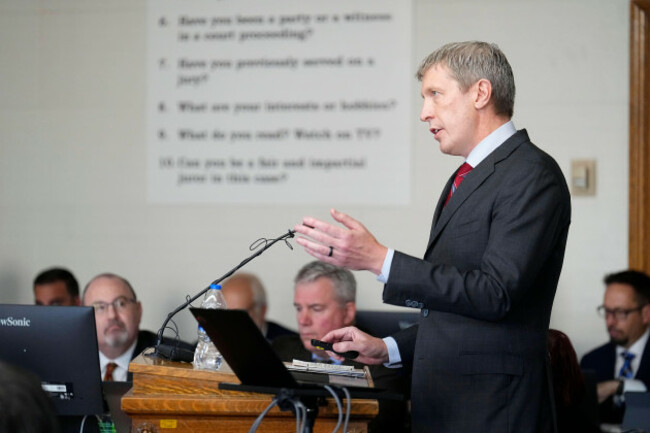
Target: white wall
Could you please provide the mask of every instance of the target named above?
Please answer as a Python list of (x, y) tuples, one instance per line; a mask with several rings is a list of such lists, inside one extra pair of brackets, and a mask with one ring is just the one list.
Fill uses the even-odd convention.
[[(31, 281), (38, 271), (57, 264), (71, 268), (82, 284), (99, 272), (113, 271), (130, 279), (145, 307), (143, 327), (156, 331), (169, 311), (250, 254), (247, 246), (259, 237), (280, 235), (307, 214), (327, 218), (328, 206), (177, 206), (151, 205), (146, 202), (145, 84), (145, 1), (122, 0), (109, 2), (92, 0), (28, 1), (0, 0), (0, 303), (31, 303)], [(517, 89), (514, 123), (519, 128), (527, 128), (533, 141), (556, 158), (568, 178), (571, 160), (588, 158), (597, 160), (597, 195), (573, 198), (573, 221), (551, 325), (568, 333), (580, 354), (606, 339), (604, 325), (594, 312), (602, 299), (602, 275), (627, 267), (628, 81), (628, 0), (435, 0), (415, 0), (413, 70), (421, 58), (440, 45), (453, 40), (479, 39), (497, 42), (509, 58), (515, 73)], [(442, 155), (425, 127), (418, 122), (419, 86), (413, 79), (413, 143), (403, 143), (412, 147), (411, 204), (407, 206), (346, 206), (342, 209), (365, 223), (383, 243), (417, 256), (424, 251), (434, 204), (444, 183), (461, 160)], [(246, 268), (260, 275), (269, 289), (271, 318), (294, 327), (291, 279), (299, 267), (311, 259), (304, 252), (277, 245)], [(356, 273), (359, 281), (358, 308), (391, 308), (381, 304), (382, 287), (369, 273)], [(194, 338), (195, 324), (185, 311), (176, 319), (185, 338)]]

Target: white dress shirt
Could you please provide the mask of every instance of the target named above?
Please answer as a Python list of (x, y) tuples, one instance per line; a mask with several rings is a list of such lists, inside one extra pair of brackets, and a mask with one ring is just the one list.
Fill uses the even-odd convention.
[(127, 381), (128, 367), (137, 343), (137, 340), (129, 347), (130, 348), (116, 359), (110, 359), (104, 355), (100, 350), (99, 353), (99, 357), (101, 372), (101, 377), (103, 378), (106, 371), (107, 364), (113, 362), (117, 364), (112, 374), (114, 381)]

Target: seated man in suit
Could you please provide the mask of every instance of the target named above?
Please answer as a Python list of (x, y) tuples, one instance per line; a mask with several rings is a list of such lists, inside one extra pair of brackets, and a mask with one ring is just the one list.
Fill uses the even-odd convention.
[(600, 421), (606, 423), (621, 423), (624, 410), (624, 402), (622, 396), (624, 392), (647, 391), (650, 386), (650, 343), (648, 345), (650, 317), (650, 277), (642, 272), (630, 270), (607, 275), (604, 280), (606, 287), (603, 304), (597, 310), (604, 317), (609, 335), (610, 342), (595, 349), (584, 356), (581, 361), (581, 368), (595, 371), (598, 382), (599, 413)]
[(247, 311), (255, 323), (259, 328), (269, 342), (278, 337), (284, 335), (297, 335), (295, 332), (280, 325), (274, 322), (266, 320), (267, 304), (266, 292), (263, 285), (258, 277), (249, 273), (237, 273), (231, 277), (222, 284), (222, 292), (225, 298), (228, 309), (239, 309)]
[(104, 380), (126, 381), (131, 379), (128, 369), (129, 362), (147, 348), (155, 345), (158, 337), (152, 332), (139, 329), (142, 313), (142, 307), (130, 283), (125, 279), (117, 275), (109, 273), (105, 273), (96, 276), (87, 284), (84, 290), (82, 300), (84, 306), (92, 306), (95, 310), (95, 315), (101, 372)]
[(81, 302), (79, 295), (79, 285), (76, 279), (72, 273), (66, 269), (62, 268), (50, 268), (39, 273), (36, 277), (33, 284), (35, 305), (54, 306), (79, 306)]
[[(341, 363), (330, 358), (325, 351), (317, 349), (311, 345), (311, 339), (319, 339), (332, 330), (353, 325), (356, 311), (356, 282), (352, 273), (346, 269), (318, 261), (307, 263), (295, 276), (294, 299), (298, 325), (299, 335), (279, 337), (272, 342), (273, 348), (283, 361), (290, 362), (294, 359), (314, 362)], [(369, 426), (371, 432), (395, 432), (408, 431), (408, 420), (405, 402), (380, 400), (379, 413)], [(404, 369), (392, 369), (379, 365), (368, 366), (376, 387), (391, 390), (409, 396), (410, 377), (404, 376)], [(364, 365), (346, 359), (344, 365), (353, 365), (357, 368), (363, 368)]]

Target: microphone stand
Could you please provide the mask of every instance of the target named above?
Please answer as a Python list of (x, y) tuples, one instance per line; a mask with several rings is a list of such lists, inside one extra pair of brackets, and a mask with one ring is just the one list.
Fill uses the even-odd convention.
[(230, 276), (255, 258), (259, 256), (277, 242), (282, 240), (292, 249), (292, 245), (288, 243), (288, 239), (294, 238), (295, 231), (289, 229), (287, 233), (269, 242), (267, 239), (260, 239), (251, 245), (251, 250), (260, 246), (255, 243), (264, 243), (264, 247), (260, 249), (222, 276), (211, 283), (205, 288), (182, 304), (170, 313), (169, 313), (157, 335), (158, 337), (155, 350), (150, 356), (157, 356), (174, 361), (184, 361), (189, 362), (193, 361), (193, 351), (188, 349), (182, 348), (176, 345), (163, 344), (163, 335), (168, 323), (172, 317), (185, 308), (209, 290), (213, 284), (218, 284), (222, 281)]

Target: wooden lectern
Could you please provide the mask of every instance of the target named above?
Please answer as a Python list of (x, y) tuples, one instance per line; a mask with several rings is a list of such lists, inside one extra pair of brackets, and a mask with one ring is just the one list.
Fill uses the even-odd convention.
[[(272, 401), (272, 395), (234, 391), (219, 390), (219, 382), (241, 383), (225, 362), (219, 372), (194, 370), (191, 363), (175, 362), (147, 356), (154, 349), (147, 349), (130, 363), (129, 369), (133, 374), (133, 388), (122, 397), (122, 410), (132, 418), (132, 432), (153, 433), (248, 432), (255, 420)], [(352, 399), (348, 432), (360, 433), (367, 432), (367, 424), (378, 412), (377, 400)], [(261, 433), (280, 432), (285, 433), (297, 430), (295, 416), (289, 411), (283, 412), (275, 406), (266, 416), (257, 430)], [(315, 433), (332, 432), (338, 421), (338, 410), (334, 400), (329, 398), (324, 406), (320, 406), (314, 428)], [(148, 430), (147, 425), (154, 428)]]

